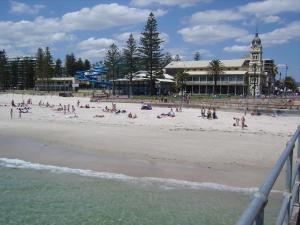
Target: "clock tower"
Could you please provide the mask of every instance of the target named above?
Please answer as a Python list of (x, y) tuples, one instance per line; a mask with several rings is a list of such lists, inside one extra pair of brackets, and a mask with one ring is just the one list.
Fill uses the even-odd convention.
[(262, 52), (263, 54), (261, 40), (259, 37), (257, 31), (253, 40), (252, 39), (251, 51), (251, 55), (250, 59), (248, 75), (249, 75), (249, 94), (253, 96), (254, 98), (259, 95), (260, 95), (262, 91), (263, 75), (263, 67)]

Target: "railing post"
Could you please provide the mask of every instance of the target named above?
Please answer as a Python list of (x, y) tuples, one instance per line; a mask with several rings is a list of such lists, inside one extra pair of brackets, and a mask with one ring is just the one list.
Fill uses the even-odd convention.
[[(297, 143), (297, 162), (300, 163), (300, 133), (298, 134)], [(296, 203), (299, 204), (300, 195), (299, 188), (298, 186), (297, 190), (296, 199)], [(297, 171), (294, 171), (298, 173), (298, 182), (300, 182), (300, 166), (298, 166)], [(298, 126), (298, 131), (300, 128), (300, 126)]]
[(255, 225), (264, 225), (264, 212), (265, 204), (264, 204), (259, 213), (256, 217), (255, 221)]
[[(286, 180), (285, 189), (286, 193), (290, 194), (292, 190), (292, 168), (293, 154), (293, 150), (291, 150), (286, 161)], [(287, 211), (286, 223), (287, 221), (287, 224), (290, 219), (290, 215), (291, 215), (290, 211), (291, 209), (290, 200), (288, 206), (286, 213)], [(286, 143), (289, 144), (289, 143), (290, 142)]]

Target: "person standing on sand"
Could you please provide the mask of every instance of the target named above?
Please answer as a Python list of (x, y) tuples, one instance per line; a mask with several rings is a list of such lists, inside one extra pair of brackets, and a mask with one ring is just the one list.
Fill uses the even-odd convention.
[(19, 108), (19, 117), (21, 120), (21, 115), (22, 111), (21, 113), (21, 108)]
[(245, 125), (245, 117), (243, 116), (242, 115), (241, 122), (242, 129), (244, 129)]
[(64, 114), (66, 114), (66, 105), (64, 105), (63, 111), (64, 109)]
[(79, 107), (80, 103), (79, 99), (77, 102), (77, 106)]
[(13, 117), (13, 107), (12, 109), (11, 107), (10, 112), (11, 120)]

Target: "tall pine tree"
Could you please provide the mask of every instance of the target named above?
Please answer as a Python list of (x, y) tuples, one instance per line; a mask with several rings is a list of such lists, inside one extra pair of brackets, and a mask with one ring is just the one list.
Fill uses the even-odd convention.
[(5, 89), (6, 89), (10, 87), (10, 76), (8, 64), (8, 61), (5, 50), (1, 50), (3, 51), (0, 51), (0, 89), (1, 87)]
[(55, 62), (54, 75), (57, 77), (62, 77), (63, 70), (62, 65), (62, 60), (58, 58)]
[(112, 87), (113, 95), (115, 95), (115, 83), (114, 83), (116, 76), (116, 72), (119, 61), (120, 63), (121, 55), (117, 46), (113, 43), (109, 48), (106, 54), (105, 59), (105, 65), (108, 69), (108, 72), (112, 80)]
[(69, 56), (67, 53), (65, 63), (66, 73), (68, 77), (74, 77), (76, 72), (76, 59), (73, 53), (72, 52)]
[(37, 59), (36, 64), (36, 74), (37, 78), (38, 78), (43, 81), (44, 81), (45, 76), (44, 71), (44, 56), (45, 54), (42, 48), (38, 48), (36, 56)]
[(127, 65), (127, 67), (129, 75), (129, 97), (131, 98), (133, 93), (132, 90), (132, 85), (133, 73), (136, 72), (137, 67), (138, 63), (138, 49), (132, 33), (131, 33), (128, 40), (127, 41), (127, 46), (124, 50), (123, 57), (124, 55), (124, 60)]
[(159, 36), (159, 34), (156, 20), (154, 14), (151, 12), (145, 25), (144, 30), (141, 34), (140, 43), (141, 45), (139, 49), (140, 54), (141, 58), (146, 70), (148, 71), (150, 78), (149, 88), (150, 90), (150, 95), (154, 95), (154, 88), (155, 83), (154, 76), (160, 73), (161, 67), (161, 63), (163, 55), (162, 53), (161, 44), (163, 41)]
[(53, 77), (54, 70), (53, 65), (53, 60), (49, 47), (46, 47), (44, 58), (44, 71), (47, 84), (47, 92), (49, 89), (49, 79)]
[(90, 61), (87, 59), (85, 59), (84, 64), (84, 70), (89, 70), (91, 67)]

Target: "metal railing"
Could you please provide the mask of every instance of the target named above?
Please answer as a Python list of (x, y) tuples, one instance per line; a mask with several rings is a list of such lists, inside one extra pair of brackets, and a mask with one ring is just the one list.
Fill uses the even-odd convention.
[[(295, 203), (299, 204), (299, 195), (300, 173), (299, 174), (300, 166), (299, 168), (300, 160), (300, 124), (296, 131), (290, 140), (287, 142), (286, 147), (268, 176), (258, 191), (254, 195), (252, 200), (241, 216), (239, 220), (235, 225), (251, 225), (255, 223), (257, 225), (264, 225), (264, 209), (268, 202), (268, 198), (272, 188), (280, 173), (286, 163), (286, 173), (284, 197), (282, 203), (279, 213), (277, 218), (276, 225), (288, 224), (290, 220), (293, 209)], [(297, 140), (297, 159), (293, 170), (293, 152), (295, 144)]]

